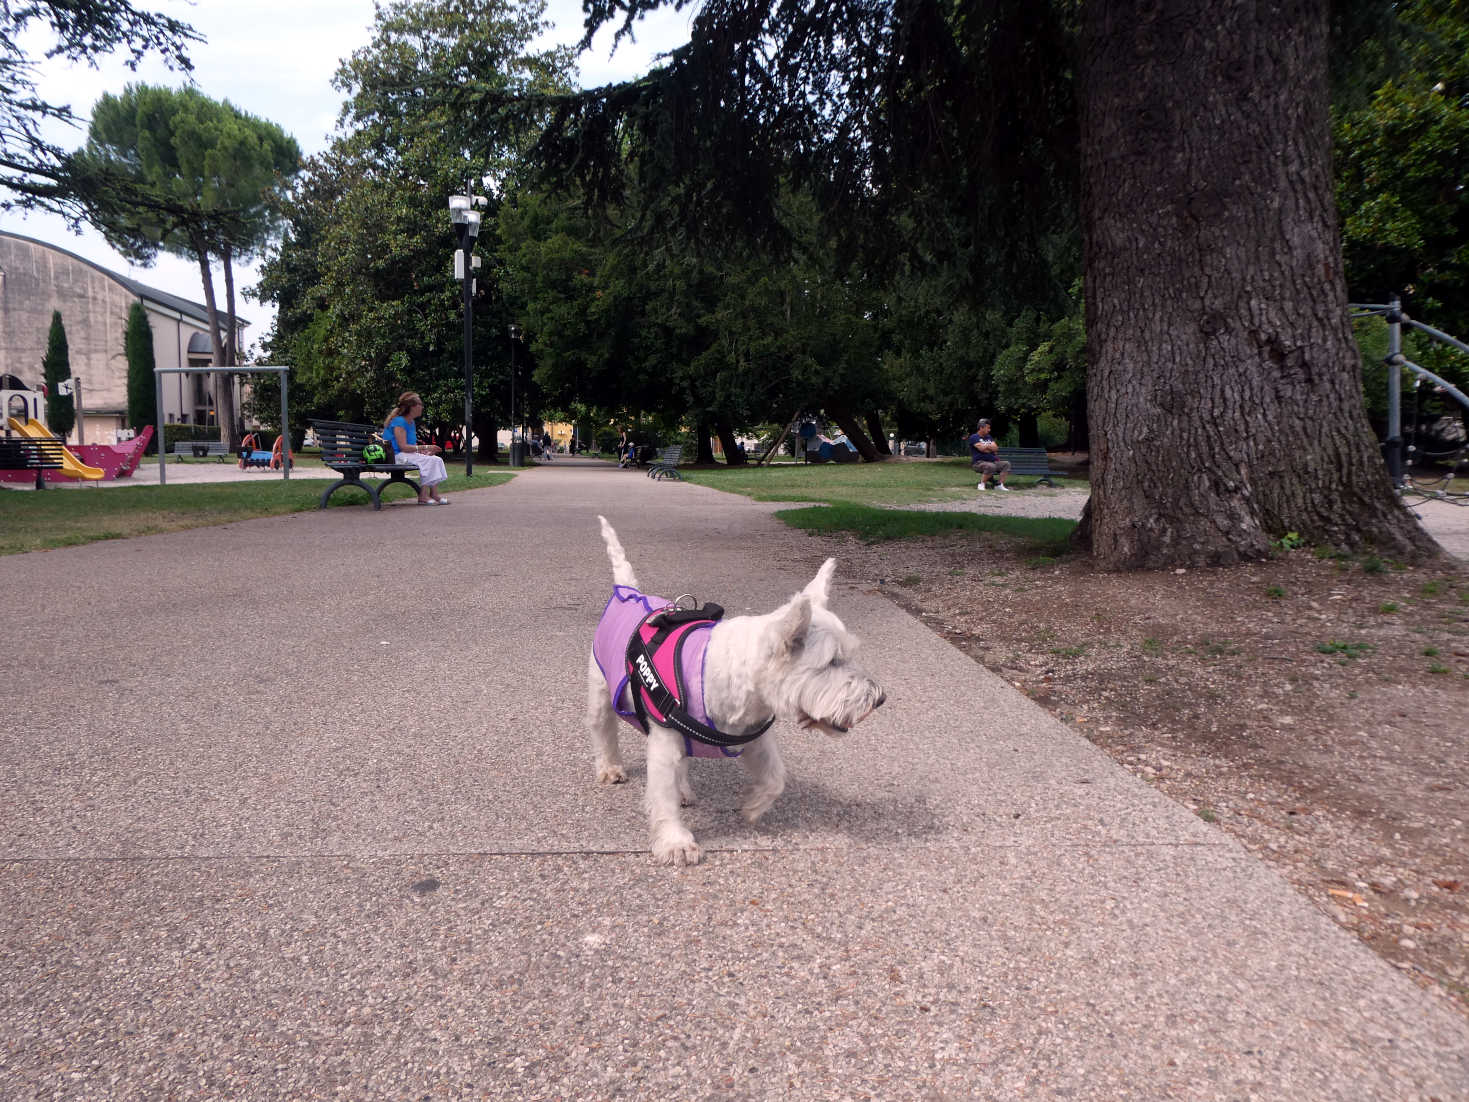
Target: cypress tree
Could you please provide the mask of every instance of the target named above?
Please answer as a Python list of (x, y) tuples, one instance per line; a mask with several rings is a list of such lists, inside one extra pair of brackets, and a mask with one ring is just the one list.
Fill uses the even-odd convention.
[(68, 437), (75, 425), (75, 410), (73, 397), (59, 394), (59, 384), (71, 376), (68, 345), (60, 311), (53, 311), (47, 350), (42, 362), (43, 377), (47, 392), (47, 425), (52, 433), (63, 438)]
[(155, 357), (152, 332), (145, 309), (140, 302), (135, 301), (130, 309), (125, 335), (125, 351), (127, 366), (127, 422), (136, 433), (142, 433), (144, 426), (156, 423)]

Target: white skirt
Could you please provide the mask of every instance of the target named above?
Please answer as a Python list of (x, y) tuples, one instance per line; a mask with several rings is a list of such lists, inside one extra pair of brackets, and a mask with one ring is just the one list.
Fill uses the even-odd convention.
[(418, 468), (421, 486), (427, 488), (444, 481), (447, 477), (447, 471), (441, 456), (406, 452), (398, 452), (397, 462), (412, 464)]

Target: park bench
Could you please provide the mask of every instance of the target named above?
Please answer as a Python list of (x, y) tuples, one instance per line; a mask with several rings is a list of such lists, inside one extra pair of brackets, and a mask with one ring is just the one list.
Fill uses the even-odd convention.
[[(381, 510), (381, 492), (394, 483), (401, 483), (418, 494), (420, 485), (406, 476), (419, 470), (413, 464), (368, 462), (363, 457), (363, 450), (367, 445), (381, 442), (377, 430), (370, 425), (330, 421), (312, 421), (324, 465), (343, 476), (321, 495), (319, 508), (326, 508), (330, 497), (339, 489), (349, 486), (359, 486), (369, 494), (373, 509)], [(386, 481), (375, 479), (363, 481), (362, 474), (383, 474), (388, 476)]]
[(1010, 475), (1037, 477), (1037, 484), (1044, 483), (1054, 488), (1053, 475), (1049, 466), (1047, 450), (1043, 448), (1002, 447), (998, 449), (997, 458), (1009, 461), (1011, 465)]
[(682, 444), (663, 448), (659, 453), (657, 458), (650, 464), (647, 474), (655, 480), (661, 480), (665, 478), (671, 478), (675, 480), (683, 480), (677, 468), (681, 460), (683, 449)]
[(200, 458), (217, 457), (222, 462), (224, 458), (233, 454), (222, 441), (196, 440), (184, 440), (175, 442), (170, 450), (177, 460), (186, 457)]
[(10, 437), (0, 438), (0, 469), (13, 470), (35, 470), (35, 489), (44, 489), (44, 471), (62, 469), (66, 443), (60, 438), (54, 437)]

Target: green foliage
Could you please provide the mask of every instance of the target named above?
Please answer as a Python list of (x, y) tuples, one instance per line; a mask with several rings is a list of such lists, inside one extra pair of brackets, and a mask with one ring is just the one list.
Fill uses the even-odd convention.
[[(96, 180), (124, 180), (126, 195), (120, 200), (110, 191), (90, 203), (89, 218), (117, 250), (141, 263), (150, 265), (161, 251), (195, 260), (200, 265), (210, 330), (216, 343), (215, 363), (237, 363), (233, 262), (261, 251), (278, 226), (278, 189), (300, 166), (300, 148), (279, 126), (207, 97), (192, 87), (172, 89), (130, 84), (120, 96), (104, 95), (95, 104), (86, 147), (72, 161)], [(237, 439), (238, 425), (231, 386), (217, 384), (218, 417), (226, 439)], [(212, 263), (222, 264), (226, 294), (222, 322), (213, 285)]]
[(154, 347), (152, 330), (144, 306), (135, 301), (130, 308), (124, 336), (124, 350), (127, 366), (127, 423), (136, 432), (141, 432), (145, 426), (155, 424), (157, 420)]
[[(423, 95), (424, 89), (466, 83), (496, 95), (548, 93), (568, 88), (571, 57), (564, 49), (533, 53), (529, 47), (545, 28), (543, 2), (396, 1), (378, 6), (372, 41), (343, 62), (334, 80), (346, 96), (339, 135), (327, 151), (309, 162), (286, 203), (287, 238), (262, 269), (261, 297), (281, 307), (268, 345), (272, 361), (294, 366), (292, 385), (301, 410), (379, 423), (395, 395), (410, 387), (423, 395), (429, 426), (453, 426), (461, 422), (464, 399), (460, 284), (453, 278), (454, 239), (446, 204), (449, 194), (487, 190), (480, 178), (488, 173), (507, 180), (526, 137), (504, 126), (473, 128), (445, 102)], [(475, 252), (484, 260), (473, 305), (476, 431), (486, 441), (497, 419), (504, 423), (509, 395), (508, 323), (516, 319), (504, 300), (497, 197), (491, 196)], [(523, 410), (540, 399), (527, 385), (530, 365), (523, 362), (517, 403)]]
[(1011, 327), (1009, 344), (998, 354), (993, 367), (993, 387), (996, 397), (994, 411), (1013, 419), (1037, 418), (1044, 413), (1060, 418), (1071, 427), (1071, 443), (1083, 448), (1087, 447), (1086, 381), (1087, 371), (1084, 308), (1079, 280), (1072, 285), (1068, 310), (1058, 317), (1046, 318), (1034, 309), (1023, 310)]
[(118, 95), (104, 94), (94, 106), (87, 144), (78, 159), (106, 171), (129, 174), (137, 187), (155, 197), (160, 204), (100, 212), (98, 224), (113, 247), (141, 263), (151, 263), (159, 250), (190, 259), (231, 254), (241, 258), (261, 248), (277, 225), (277, 193), (282, 180), (299, 169), (300, 148), (278, 125), (245, 113), (226, 101), (214, 101), (191, 86), (174, 89), (135, 83)]
[[(1409, 0), (1395, 7), (1397, 28), (1372, 40), (1378, 79), (1336, 112), (1334, 126), (1337, 187), (1350, 292), (1354, 300), (1385, 303), (1392, 294), (1400, 294), (1412, 315), (1464, 340), (1469, 332), (1469, 194), (1462, 184), (1469, 175), (1469, 11), (1455, 0)], [(1469, 387), (1469, 358), (1409, 332), (1404, 344), (1407, 357), (1463, 388)], [(1369, 402), (1379, 423), (1385, 415), (1385, 373), (1380, 365), (1386, 344), (1379, 321), (1365, 358)], [(1425, 388), (1421, 398), (1435, 411), (1460, 413), (1458, 404), (1433, 402), (1433, 388)]]
[(190, 43), (203, 40), (187, 24), (167, 16), (141, 11), (126, 0), (35, 0), (17, 4), (6, 3), (0, 25), (0, 190), (4, 204), (39, 205), (76, 215), (76, 195), (66, 155), (42, 135), (43, 124), (53, 121), (74, 125), (77, 121), (68, 105), (48, 103), (37, 95), (35, 51), (47, 61), (94, 61), (98, 55), (122, 51), (133, 67), (148, 54), (159, 54), (170, 68), (187, 72), (191, 67), (186, 51)]
[(189, 423), (166, 422), (163, 428), (163, 439), (161, 454), (171, 453), (174, 444), (183, 441), (220, 441), (220, 432), (217, 426), (198, 425)]
[(1362, 657), (1373, 652), (1375, 648), (1372, 644), (1359, 642), (1343, 642), (1334, 640), (1316, 645), (1316, 651), (1323, 654), (1331, 654), (1342, 655), (1345, 659), (1352, 660)]
[(76, 424), (74, 397), (60, 394), (59, 385), (71, 377), (68, 342), (60, 311), (53, 311), (46, 351), (42, 363), (43, 378), (47, 389), (47, 404), (46, 423), (53, 434), (65, 438), (70, 434)]

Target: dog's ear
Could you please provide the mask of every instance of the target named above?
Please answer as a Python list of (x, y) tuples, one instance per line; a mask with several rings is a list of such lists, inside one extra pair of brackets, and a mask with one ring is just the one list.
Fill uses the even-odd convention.
[(827, 606), (831, 579), (834, 573), (836, 562), (835, 558), (828, 558), (810, 583), (808, 583), (803, 592), (816, 606), (823, 607)]
[(772, 647), (778, 653), (792, 653), (803, 645), (811, 623), (812, 602), (806, 593), (798, 595), (775, 613), (772, 631)]

